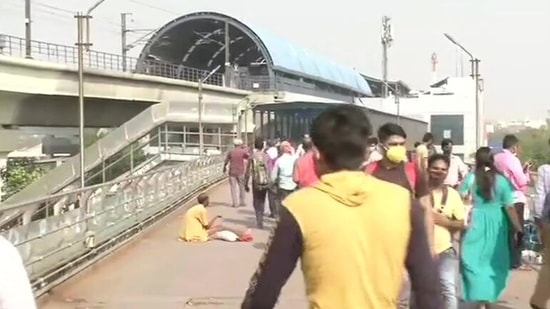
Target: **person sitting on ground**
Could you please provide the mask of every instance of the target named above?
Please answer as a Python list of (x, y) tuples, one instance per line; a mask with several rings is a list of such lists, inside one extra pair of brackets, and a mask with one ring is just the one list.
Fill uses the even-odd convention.
[(221, 226), (221, 216), (215, 216), (212, 220), (208, 221), (208, 214), (206, 209), (209, 205), (209, 196), (205, 193), (201, 193), (197, 198), (198, 204), (188, 209), (184, 216), (184, 221), (179, 236), (180, 240), (191, 242), (205, 242), (209, 240), (216, 239), (231, 241), (235, 241), (239, 240), (243, 241), (247, 241), (251, 240), (250, 230), (240, 231)]

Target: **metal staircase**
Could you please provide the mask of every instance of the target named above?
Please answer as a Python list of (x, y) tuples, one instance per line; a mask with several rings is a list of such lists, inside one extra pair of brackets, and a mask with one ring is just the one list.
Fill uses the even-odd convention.
[[(193, 124), (197, 119), (197, 110), (190, 108), (188, 104), (166, 103), (159, 103), (148, 108), (85, 149), (85, 173), (86, 180), (97, 176), (98, 172), (110, 159), (131, 148), (130, 153), (155, 138), (149, 138), (157, 133), (155, 129), (166, 123)], [(75, 155), (34, 182), (9, 198), (0, 205), (0, 226), (22, 215), (19, 211), (1, 211), (11, 205), (38, 198), (75, 189), (78, 185), (80, 155)], [(144, 173), (158, 165), (164, 160), (177, 158), (180, 160), (197, 158), (199, 154), (192, 155), (156, 153), (146, 158), (130, 170), (124, 172), (111, 179), (136, 173)], [(205, 113), (202, 118), (204, 123), (223, 125), (234, 125), (232, 106), (228, 104), (227, 113), (220, 111), (213, 113)], [(155, 136), (158, 144), (162, 138), (160, 132)], [(29, 212), (27, 221), (34, 212)]]

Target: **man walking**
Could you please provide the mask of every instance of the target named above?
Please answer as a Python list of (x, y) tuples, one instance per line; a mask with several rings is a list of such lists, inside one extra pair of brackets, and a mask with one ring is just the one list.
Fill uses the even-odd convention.
[(229, 166), (229, 180), (233, 207), (242, 207), (246, 205), (245, 198), (245, 178), (244, 180), (246, 161), (249, 156), (248, 151), (243, 146), (243, 141), (240, 139), (234, 139), (234, 148), (228, 152), (224, 163), (223, 172), (226, 173), (228, 164)]
[(255, 148), (251, 157), (248, 161), (248, 166), (245, 175), (245, 189), (248, 193), (249, 189), (250, 191), (249, 184), (250, 177), (252, 176), (252, 185), (253, 207), (255, 212), (257, 228), (263, 229), (263, 225), (265, 206), (266, 198), (270, 184), (270, 177), (268, 165), (270, 158), (263, 150), (263, 139), (256, 139), (254, 146)]
[[(522, 165), (517, 155), (519, 151), (519, 139), (514, 135), (511, 134), (504, 137), (502, 146), (503, 150), (494, 155), (495, 167), (509, 179), (514, 189), (514, 204), (521, 226), (524, 224), (524, 210), (527, 199), (525, 194), (529, 181), (529, 177), (526, 173), (528, 170), (529, 166), (522, 167)], [(512, 269), (518, 269), (522, 267), (522, 247), (515, 245), (512, 249)]]
[(449, 164), (448, 173), (446, 178), (444, 184), (453, 188), (456, 189), (462, 180), (468, 172), (468, 168), (460, 157), (452, 153), (453, 143), (451, 139), (443, 139), (441, 143), (441, 147), (444, 155), (449, 159)]

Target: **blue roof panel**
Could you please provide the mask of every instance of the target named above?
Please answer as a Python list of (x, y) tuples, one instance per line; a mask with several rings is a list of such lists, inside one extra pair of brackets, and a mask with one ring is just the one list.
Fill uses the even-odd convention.
[(308, 77), (320, 80), (353, 90), (359, 93), (370, 96), (372, 95), (370, 87), (361, 74), (353, 69), (343, 65), (338, 64), (324, 57), (318, 55), (302, 47), (296, 45), (282, 38), (260, 28), (252, 27), (246, 24), (257, 36), (265, 46), (269, 53), (273, 62), (274, 67), (281, 70)]

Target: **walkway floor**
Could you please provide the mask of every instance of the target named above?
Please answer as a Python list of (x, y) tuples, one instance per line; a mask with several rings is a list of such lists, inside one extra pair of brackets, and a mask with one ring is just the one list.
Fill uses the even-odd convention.
[[(45, 309), (177, 309), (186, 308), (221, 309), (238, 308), (250, 278), (262, 253), (268, 232), (253, 229), (255, 241), (251, 243), (229, 243), (216, 241), (202, 244), (192, 244), (180, 242), (177, 238), (183, 212), (183, 208), (172, 215), (138, 240), (82, 274), (56, 289), (41, 301), (40, 308)], [(222, 215), (227, 223), (237, 226), (254, 226), (254, 220), (251, 208), (236, 209), (229, 207), (228, 187), (225, 183), (209, 191), (213, 205), (210, 210), (211, 214)], [(527, 309), (528, 298), (535, 280), (535, 272), (518, 272), (513, 274), (512, 281), (503, 299), (501, 309)], [(289, 309), (306, 308), (303, 282), (298, 266), (283, 291), (278, 308)]]

